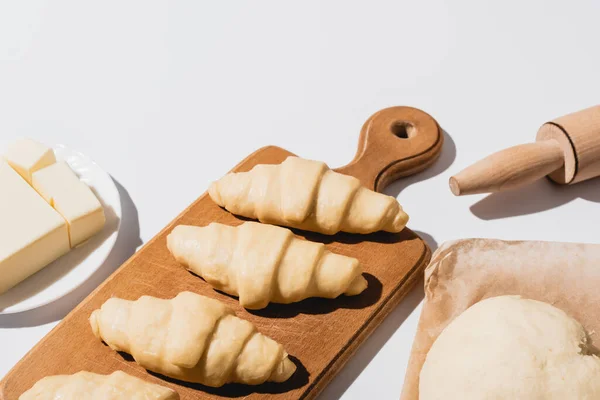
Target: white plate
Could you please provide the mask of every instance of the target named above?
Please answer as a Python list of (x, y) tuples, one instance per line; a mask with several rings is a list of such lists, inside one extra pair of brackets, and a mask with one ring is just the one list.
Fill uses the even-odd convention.
[(17, 313), (33, 309), (50, 303), (62, 297), (75, 289), (82, 284), (97, 270), (102, 266), (115, 244), (118, 234), (121, 218), (121, 206), (119, 193), (110, 175), (101, 169), (98, 165), (85, 155), (61, 145), (53, 146), (57, 160), (64, 160), (79, 176), (81, 180), (91, 187), (103, 205), (106, 217), (106, 223), (103, 230), (89, 240), (47, 266), (35, 274), (0, 296), (0, 315)]

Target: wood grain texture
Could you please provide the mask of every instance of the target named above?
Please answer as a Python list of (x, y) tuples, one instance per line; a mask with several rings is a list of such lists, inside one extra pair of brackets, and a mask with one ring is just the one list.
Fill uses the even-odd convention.
[(440, 155), (443, 143), (443, 136), (440, 128), (436, 121), (429, 115), (421, 110), (411, 107), (397, 106), (381, 110), (371, 116), (363, 125), (359, 139), (358, 150), (353, 160), (347, 165), (336, 170), (339, 172), (357, 177), (367, 188), (377, 191), (381, 191), (390, 183), (399, 178), (414, 174), (430, 166)]
[(511, 189), (530, 183), (545, 176), (560, 184), (572, 184), (600, 176), (600, 106), (596, 106), (560, 117), (541, 126), (536, 137), (536, 143), (523, 144), (499, 151), (477, 162), (450, 178), (449, 185), (454, 195), (460, 195), (493, 192)]
[(560, 141), (564, 151), (566, 169), (560, 169), (549, 175), (549, 178), (558, 183), (565, 184), (572, 184), (600, 176), (600, 105), (599, 105), (560, 117), (543, 125), (538, 132), (537, 137), (538, 141), (554, 138)]
[[(0, 382), (0, 398), (13, 400), (44, 376), (59, 374), (71, 374), (83, 369), (105, 375), (119, 369), (153, 383), (165, 385), (178, 391), (182, 399), (262, 398), (267, 399), (312, 399), (325, 387), (361, 344), (393, 309), (420, 277), (431, 256), (429, 247), (408, 228), (397, 234), (381, 232), (368, 235), (354, 235), (342, 233), (332, 236), (296, 231), (297, 235), (313, 241), (323, 242), (331, 251), (358, 258), (362, 264), (370, 287), (360, 295), (333, 299), (310, 299), (290, 305), (271, 304), (264, 310), (248, 311), (239, 306), (237, 300), (214, 290), (204, 281), (186, 270), (174, 260), (166, 247), (166, 238), (174, 226), (181, 224), (205, 226), (213, 221), (236, 226), (244, 221), (217, 206), (205, 193), (125, 263), (79, 305), (28, 353)], [(234, 309), (237, 315), (254, 323), (261, 332), (282, 343), (299, 369), (288, 382), (281, 384), (269, 383), (257, 386), (230, 384), (220, 388), (211, 388), (177, 381), (148, 372), (136, 364), (129, 355), (117, 353), (94, 337), (88, 322), (89, 315), (110, 297), (136, 299), (145, 294), (169, 299), (185, 289), (218, 299)], [(261, 163), (279, 163), (292, 154), (280, 148), (271, 146), (260, 149), (241, 162), (233, 171), (246, 171)], [(370, 171), (360, 178), (366, 184), (374, 176), (381, 176), (380, 166), (363, 165), (363, 171)], [(439, 154), (440, 146), (420, 160), (428, 166)], [(417, 167), (413, 162), (401, 163), (405, 153), (399, 157), (387, 159), (416, 171)], [(415, 109), (398, 109), (393, 112), (398, 118)], [(439, 133), (437, 123), (429, 115), (434, 124), (428, 124)], [(392, 141), (401, 140), (392, 135), (382, 140)], [(396, 166), (394, 174), (408, 174)], [(369, 147), (368, 137), (362, 145)]]
[(515, 146), (495, 153), (479, 161), (450, 178), (450, 187), (453, 194), (457, 196), (461, 195), (494, 192), (512, 189), (535, 181), (560, 168), (564, 165), (563, 152), (558, 142), (554, 140), (548, 140)]

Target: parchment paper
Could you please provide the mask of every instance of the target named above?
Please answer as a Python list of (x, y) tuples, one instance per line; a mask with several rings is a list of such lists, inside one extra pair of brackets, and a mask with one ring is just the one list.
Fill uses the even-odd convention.
[(561, 309), (580, 322), (589, 333), (594, 345), (600, 348), (600, 245), (589, 244), (539, 242), (521, 242), (484, 239), (468, 239), (444, 243), (434, 254), (425, 272), (425, 300), (410, 358), (400, 400), (418, 400), (418, 382), (419, 374), (429, 348), (444, 328), (457, 316), (470, 306), (485, 298), (501, 295), (518, 294), (524, 297), (544, 301)]

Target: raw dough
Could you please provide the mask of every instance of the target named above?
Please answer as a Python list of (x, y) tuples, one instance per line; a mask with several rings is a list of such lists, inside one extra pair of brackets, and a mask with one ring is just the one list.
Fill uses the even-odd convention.
[(458, 398), (462, 400), (508, 399), (531, 400), (563, 400), (567, 399), (588, 400), (600, 399), (600, 360), (593, 352), (584, 328), (561, 310), (546, 303), (514, 296), (500, 296), (486, 299), (470, 307), (447, 326), (430, 349), (420, 374), (419, 393), (420, 400), (436, 400)]
[(361, 185), (358, 179), (332, 171), (325, 163), (293, 157), (288, 157), (282, 164), (274, 165), (261, 164), (255, 166), (250, 172), (230, 173), (212, 184), (209, 189), (209, 194), (216, 203), (234, 214), (256, 219), (262, 222), (292, 227), (331, 235), (340, 231), (365, 234), (381, 230), (392, 232), (400, 232), (405, 226), (409, 218), (395, 198), (369, 190)]
[(258, 385), (266, 381), (283, 382), (293, 374), (296, 368), (281, 345), (258, 332), (250, 322), (237, 318), (232, 310), (219, 301), (190, 292), (183, 292), (171, 299), (161, 299), (144, 295), (134, 302), (112, 297), (90, 315), (90, 322), (94, 334), (115, 350), (130, 353), (138, 364), (149, 370), (183, 381), (199, 383), (209, 386), (218, 387), (230, 382)]
[(204, 279), (215, 288), (229, 294), (238, 296), (242, 306), (251, 309), (258, 309), (266, 307), (270, 301), (278, 303), (288, 303), (295, 302), (311, 297), (335, 298), (342, 294), (357, 295), (367, 287), (367, 282), (362, 275), (362, 269), (357, 259), (332, 253), (326, 249), (324, 245), (296, 238), (289, 229), (252, 222), (246, 222), (239, 226), (233, 227), (217, 223), (212, 223), (205, 227), (186, 226), (182, 225), (176, 226), (167, 239), (167, 245), (176, 260)]
[(109, 375), (101, 375), (85, 371), (82, 371), (72, 375), (59, 375), (46, 377), (37, 382), (32, 388), (20, 396), (18, 400), (178, 400), (179, 396), (175, 391), (131, 376), (121, 371), (116, 371)]

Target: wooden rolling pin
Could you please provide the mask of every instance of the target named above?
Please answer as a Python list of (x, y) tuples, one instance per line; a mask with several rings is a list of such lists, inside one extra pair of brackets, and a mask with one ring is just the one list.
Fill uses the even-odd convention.
[(449, 183), (452, 193), (457, 196), (461, 195), (502, 191), (530, 183), (547, 175), (552, 180), (560, 184), (571, 184), (586, 180), (600, 175), (600, 105), (560, 117), (542, 125), (537, 134), (536, 142), (512, 147), (493, 154), (468, 167), (450, 179)]

